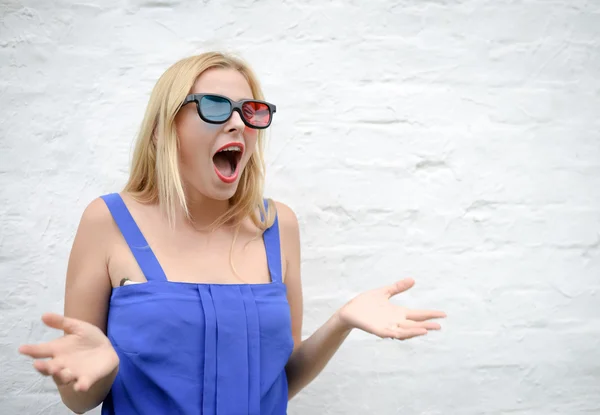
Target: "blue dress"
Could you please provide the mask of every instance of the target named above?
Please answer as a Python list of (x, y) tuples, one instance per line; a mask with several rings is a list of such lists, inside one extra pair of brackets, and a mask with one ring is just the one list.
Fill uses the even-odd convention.
[(286, 414), (288, 394), (285, 366), (293, 350), (290, 311), (282, 276), (278, 222), (265, 231), (263, 236), (271, 282), (263, 284), (207, 284), (169, 282), (160, 265), (118, 193), (102, 196), (148, 282), (121, 286), (113, 289), (108, 313), (107, 334), (120, 359), (119, 372), (102, 406), (102, 415), (127, 415), (132, 414), (155, 415), (279, 415)]

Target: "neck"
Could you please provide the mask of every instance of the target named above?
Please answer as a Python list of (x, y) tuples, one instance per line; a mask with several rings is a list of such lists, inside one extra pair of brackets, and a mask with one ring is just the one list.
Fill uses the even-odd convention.
[(230, 205), (229, 200), (216, 200), (197, 193), (190, 194), (186, 194), (186, 201), (190, 219), (186, 219), (184, 222), (190, 223), (196, 230), (203, 231), (208, 231), (213, 223), (229, 209)]

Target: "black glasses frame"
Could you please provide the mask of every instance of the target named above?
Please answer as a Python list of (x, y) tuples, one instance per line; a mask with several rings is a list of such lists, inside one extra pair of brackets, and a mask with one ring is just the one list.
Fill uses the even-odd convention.
[[(212, 124), (222, 124), (228, 121), (233, 114), (233, 111), (237, 111), (245, 125), (253, 129), (265, 129), (270, 126), (273, 118), (273, 115), (276, 111), (276, 105), (272, 104), (268, 102), (254, 99), (246, 99), (238, 101), (234, 101), (223, 95), (203, 93), (201, 94), (191, 94), (186, 97), (181, 106), (194, 102), (196, 103), (197, 113), (203, 121)], [(221, 121), (216, 121), (205, 118), (202, 113), (200, 106), (201, 99), (206, 96), (209, 96), (221, 98), (229, 102), (231, 110), (229, 116), (225, 119)], [(249, 123), (243, 114), (242, 107), (246, 102), (254, 102), (264, 104), (268, 107), (270, 114), (268, 124), (264, 126), (256, 126)]]

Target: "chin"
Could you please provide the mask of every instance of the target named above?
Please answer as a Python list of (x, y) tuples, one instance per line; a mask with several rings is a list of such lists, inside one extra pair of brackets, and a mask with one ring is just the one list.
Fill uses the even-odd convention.
[(222, 201), (228, 200), (232, 198), (237, 190), (237, 183), (234, 185), (229, 185), (227, 188), (223, 189), (213, 189), (209, 196), (210, 198), (215, 200)]
[(238, 181), (231, 183), (224, 183), (216, 177), (206, 180), (198, 181), (194, 183), (188, 181), (186, 186), (189, 198), (192, 200), (201, 200), (204, 198), (217, 201), (225, 201), (231, 199), (238, 189)]
[(201, 195), (209, 199), (219, 201), (226, 201), (232, 198), (238, 189), (242, 174), (245, 166), (238, 166), (238, 169), (226, 175), (221, 173), (215, 168), (208, 171), (197, 171), (193, 173), (193, 176), (200, 177), (204, 176), (203, 179), (199, 180), (194, 183), (190, 183), (194, 193)]
[(215, 176), (214, 177), (209, 186), (207, 194), (210, 198), (221, 201), (228, 200), (232, 198), (236, 192), (239, 186), (239, 178), (236, 178), (236, 180), (230, 183), (223, 182), (219, 177)]

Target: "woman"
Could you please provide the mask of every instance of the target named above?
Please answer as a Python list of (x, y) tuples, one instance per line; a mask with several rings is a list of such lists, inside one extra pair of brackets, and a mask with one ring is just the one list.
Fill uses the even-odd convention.
[(36, 359), (33, 367), (55, 380), (64, 404), (78, 414), (102, 404), (102, 414), (286, 414), (287, 402), (318, 375), (353, 328), (357, 328), (383, 338), (408, 339), (441, 327), (430, 319), (445, 317), (441, 311), (411, 310), (392, 305), (389, 298), (413, 286), (410, 278), (361, 294), (340, 309), (308, 339), (301, 340), (302, 312), (299, 227), (294, 212), (285, 204), (263, 199), (263, 133), (270, 125), (277, 107), (265, 101), (258, 82), (250, 68), (238, 59), (218, 53), (207, 53), (181, 60), (164, 73), (153, 90), (136, 144), (130, 178), (123, 192), (101, 196), (85, 209), (73, 244), (67, 272), (64, 316), (46, 313), (42, 318), (47, 326), (64, 331), (64, 336), (48, 343), (21, 346), (20, 352)]

